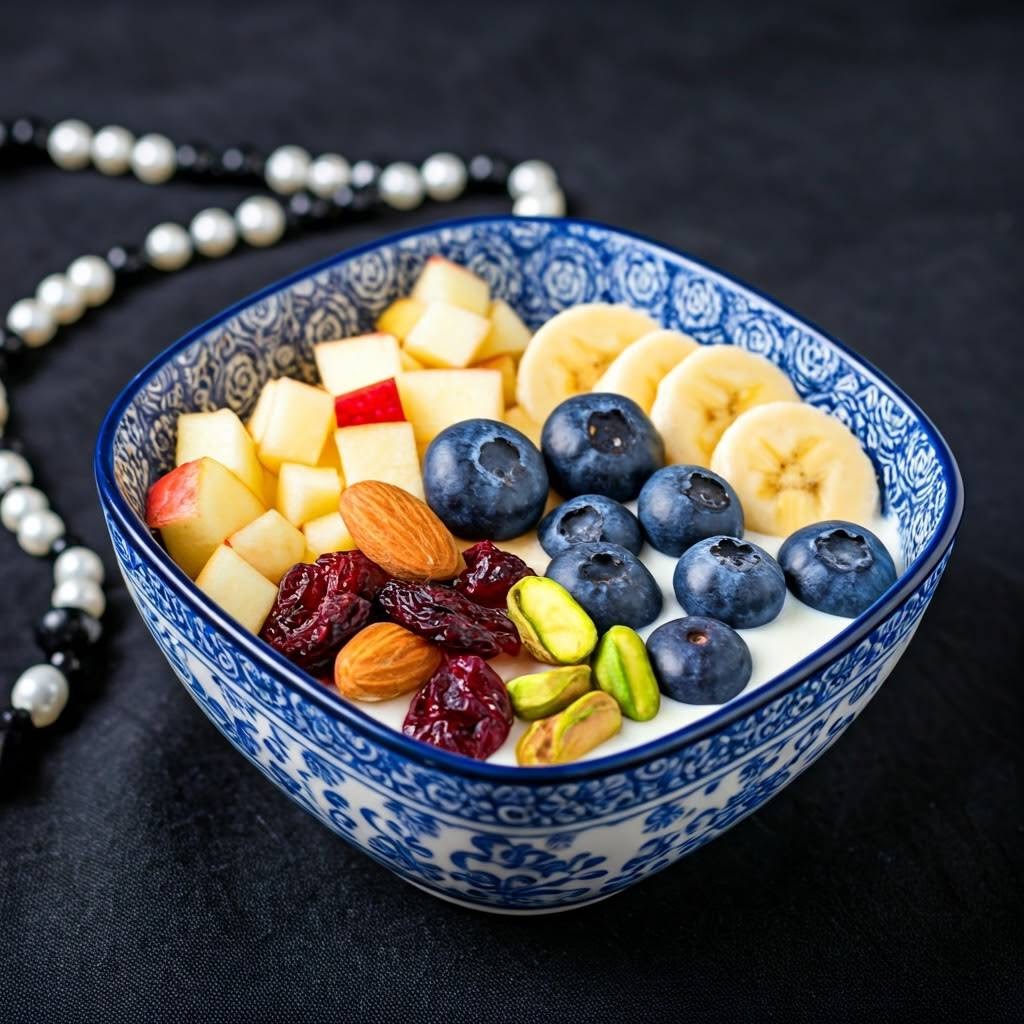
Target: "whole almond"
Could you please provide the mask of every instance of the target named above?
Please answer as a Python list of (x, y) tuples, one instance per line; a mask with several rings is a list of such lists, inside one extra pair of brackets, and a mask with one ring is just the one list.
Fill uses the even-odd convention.
[(342, 517), (358, 549), (392, 576), (408, 581), (448, 580), (457, 575), (464, 566), (455, 538), (426, 503), (399, 487), (379, 481), (362, 481), (354, 484), (342, 492), (339, 505)]
[(428, 681), (440, 664), (442, 656), (440, 650), (422, 638), (393, 623), (381, 622), (367, 626), (352, 638), (338, 653), (334, 667), (334, 683), (343, 696), (360, 701), (381, 701), (391, 699), (418, 688)]

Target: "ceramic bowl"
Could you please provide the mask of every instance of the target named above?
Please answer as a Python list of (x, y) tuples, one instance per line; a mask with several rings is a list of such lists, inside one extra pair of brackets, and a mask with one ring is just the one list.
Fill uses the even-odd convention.
[[(949, 558), (962, 510), (962, 484), (952, 453), (928, 419), (906, 395), (848, 349), (773, 300), (688, 256), (622, 230), (580, 221), (494, 217), (438, 224), (348, 251), (281, 281), (222, 313), (169, 347), (132, 381), (113, 405), (98, 439), (96, 467), (100, 497), (116, 556), (133, 600), (161, 650), (198, 705), (237, 750), (310, 814), (403, 879), (439, 897), (489, 911), (529, 913), (578, 907), (624, 890), (715, 838), (771, 798), (829, 748), (870, 700), (908, 646)], [(147, 487), (172, 466), (178, 413), (228, 406), (246, 416), (266, 379), (283, 374), (314, 380), (313, 343), (366, 331), (389, 301), (407, 292), (425, 260), (436, 252), (469, 266), (534, 327), (569, 305), (599, 300), (628, 303), (706, 343), (737, 345), (765, 355), (786, 370), (805, 399), (837, 415), (857, 433), (877, 466), (887, 512), (898, 517), (905, 570), (894, 587), (831, 642), (773, 680), (670, 735), (616, 755), (552, 768), (524, 769), (476, 762), (406, 739), (301, 672), (215, 607), (172, 562), (142, 519)]]

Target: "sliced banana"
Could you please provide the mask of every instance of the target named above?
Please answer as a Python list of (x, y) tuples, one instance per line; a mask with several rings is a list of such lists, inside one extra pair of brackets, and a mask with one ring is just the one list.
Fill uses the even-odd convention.
[(625, 305), (591, 303), (571, 307), (547, 321), (535, 334), (527, 346), (520, 363), (517, 390), (517, 402), (532, 420), (541, 424), (558, 404), (569, 397), (590, 390), (609, 365), (628, 345), (660, 326), (648, 316)]
[(665, 442), (667, 462), (709, 466), (712, 454), (724, 431), (742, 413), (754, 406), (775, 401), (799, 402), (799, 397), (786, 374), (764, 357), (730, 345), (703, 346), (683, 360), (660, 381), (650, 416)]
[(668, 372), (699, 347), (698, 343), (686, 334), (672, 330), (658, 330), (640, 337), (617, 356), (593, 386), (592, 391), (620, 393), (632, 399), (648, 414), (655, 400), (658, 384)]
[(803, 403), (775, 402), (755, 407), (739, 416), (723, 434), (711, 459), (711, 469), (726, 478), (738, 492), (748, 529), (783, 537), (804, 526), (824, 520), (838, 519), (867, 524), (879, 509), (879, 492), (874, 467), (855, 436), (841, 421), (814, 407)]
[(539, 449), (542, 426), (531, 419), (520, 406), (514, 406), (506, 410), (504, 417), (505, 422), (527, 436)]

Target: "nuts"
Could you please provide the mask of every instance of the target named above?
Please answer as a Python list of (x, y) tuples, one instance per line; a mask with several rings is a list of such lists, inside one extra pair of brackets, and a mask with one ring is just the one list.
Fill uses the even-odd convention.
[(598, 635), (594, 622), (563, 586), (547, 577), (528, 576), (518, 581), (509, 591), (507, 601), (508, 613), (518, 630), (524, 646), (537, 659), (545, 663), (568, 665), (584, 661), (597, 643)]
[(393, 623), (382, 622), (369, 625), (353, 637), (338, 653), (334, 666), (334, 683), (342, 695), (351, 699), (371, 702), (388, 700), (418, 688), (427, 682), (438, 668), (442, 659), (441, 651), (425, 640)]
[(409, 581), (449, 580), (465, 567), (454, 537), (425, 503), (399, 487), (379, 481), (361, 481), (353, 484), (342, 493), (339, 504), (343, 519), (358, 549), (392, 576)]
[(516, 748), (517, 762), (523, 766), (555, 765), (575, 761), (617, 733), (621, 728), (622, 716), (618, 705), (614, 699), (601, 690), (587, 693), (557, 715), (534, 722), (522, 736)]
[(506, 685), (516, 714), (523, 719), (534, 720), (553, 715), (562, 710), (591, 689), (591, 668), (585, 664), (550, 669), (552, 670), (524, 675), (508, 681)]
[(600, 640), (593, 662), (595, 680), (599, 688), (613, 697), (626, 717), (639, 721), (651, 720), (660, 708), (660, 691), (644, 643), (635, 631), (625, 626), (617, 625), (610, 628)]

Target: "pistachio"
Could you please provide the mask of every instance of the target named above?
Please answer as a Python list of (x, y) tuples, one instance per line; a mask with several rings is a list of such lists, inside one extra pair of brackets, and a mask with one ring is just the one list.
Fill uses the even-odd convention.
[(591, 668), (585, 664), (554, 668), (546, 671), (524, 675), (508, 681), (507, 687), (516, 714), (523, 719), (534, 720), (553, 715), (567, 707), (575, 700), (591, 689)]
[(518, 764), (526, 766), (563, 764), (577, 760), (617, 733), (621, 729), (622, 717), (619, 707), (615, 700), (603, 691), (598, 690), (586, 693), (567, 708), (556, 715), (533, 722), (521, 738), (516, 749)]
[(644, 643), (637, 633), (629, 627), (617, 625), (610, 628), (602, 637), (593, 660), (594, 677), (598, 688), (613, 697), (626, 717), (638, 721), (648, 721), (656, 715), (660, 707), (660, 691)]
[(586, 659), (596, 645), (598, 637), (596, 628), (591, 618), (563, 586), (545, 577), (529, 576), (516, 582), (507, 595), (508, 614), (517, 628), (524, 646), (536, 659), (549, 664), (568, 665), (580, 663)]

